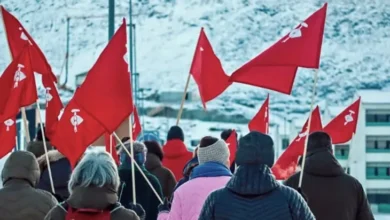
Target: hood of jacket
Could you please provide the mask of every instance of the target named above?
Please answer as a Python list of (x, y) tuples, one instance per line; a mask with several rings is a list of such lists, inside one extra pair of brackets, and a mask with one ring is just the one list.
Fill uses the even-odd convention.
[(8, 158), (5, 163), (2, 172), (2, 180), (5, 187), (8, 181), (16, 179), (28, 182), (32, 187), (36, 186), (39, 180), (40, 174), (40, 170), (37, 162), (35, 156), (31, 152), (23, 151), (18, 151), (12, 153)]
[(190, 179), (192, 179), (200, 177), (211, 177), (228, 176), (232, 176), (232, 174), (228, 168), (224, 165), (216, 162), (206, 162), (206, 163), (196, 166), (193, 170), (190, 176)]
[(191, 159), (191, 160), (187, 162), (183, 169), (183, 176), (188, 177), (189, 177), (192, 171), (195, 167), (199, 165), (198, 159), (196, 155), (195, 157)]
[(158, 156), (152, 153), (147, 153), (146, 159), (145, 166), (147, 170), (153, 170), (157, 168), (162, 167), (162, 162), (160, 160)]
[(254, 196), (266, 194), (274, 190), (280, 186), (280, 185), (275, 179), (271, 172), (270, 168), (266, 165), (260, 164), (243, 164), (238, 167), (235, 173), (228, 183), (226, 187), (233, 192), (240, 195)]
[(118, 197), (116, 191), (107, 187), (101, 187), (103, 188), (95, 187), (77, 187), (73, 189), (72, 193), (67, 201), (70, 206), (76, 209), (82, 208), (86, 208), (102, 210), (107, 208), (109, 206), (114, 204), (118, 201)]
[(342, 167), (332, 153), (330, 149), (324, 148), (320, 148), (322, 149), (317, 149), (310, 152), (308, 152), (305, 162), (305, 165), (304, 172), (315, 176), (322, 176), (326, 177), (339, 176), (344, 174), (345, 172)]
[[(66, 158), (65, 156), (61, 154), (58, 150), (51, 150), (46, 154), (48, 154), (49, 162), (52, 163), (59, 161), (61, 159)], [(37, 159), (39, 166), (41, 171), (45, 170), (47, 166), (47, 161), (45, 153), (38, 158)]]
[(164, 158), (170, 159), (175, 158), (179, 158), (189, 153), (184, 143), (184, 142), (179, 139), (173, 139), (167, 141), (163, 148), (164, 156)]

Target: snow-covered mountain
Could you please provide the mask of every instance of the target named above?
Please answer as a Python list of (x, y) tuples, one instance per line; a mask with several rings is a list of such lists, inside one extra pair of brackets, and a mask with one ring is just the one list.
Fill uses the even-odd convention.
[[(180, 0), (133, 0), (133, 20), (136, 24), (137, 52), (137, 69), (140, 74), (140, 87), (147, 88), (158, 91), (165, 90), (183, 90), (200, 28), (204, 27), (209, 38), (225, 69), (229, 74), (250, 59), (268, 47), (317, 9), (323, 5), (323, 0)], [(390, 3), (386, 0), (355, 0), (343, 1), (329, 0), (328, 11), (318, 86), (318, 102), (326, 100), (331, 104), (347, 105), (357, 89), (368, 88), (381, 88), (390, 86)], [(37, 0), (33, 1), (9, 0), (1, 0), (2, 4), (21, 21), (43, 50), (56, 73), (63, 72), (66, 44), (66, 18), (70, 15), (70, 76), (68, 84), (74, 87), (74, 75), (88, 70), (92, 65), (107, 42), (108, 34), (108, 0)], [(301, 70), (298, 74), (292, 96), (272, 93), (271, 109), (285, 113), (302, 112), (308, 110), (313, 78), (312, 70)], [(224, 93), (214, 104), (253, 106), (257, 109), (268, 90), (236, 84)], [(123, 16), (128, 17), (128, 0), (116, 0), (117, 28)], [(8, 47), (3, 36), (0, 40), (0, 53), (4, 55), (0, 61), (0, 68), (4, 69), (9, 62)], [(197, 89), (192, 79), (190, 90)]]

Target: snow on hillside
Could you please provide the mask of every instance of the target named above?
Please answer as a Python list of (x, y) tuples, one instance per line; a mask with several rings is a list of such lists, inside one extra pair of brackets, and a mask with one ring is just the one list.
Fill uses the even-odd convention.
[[(156, 0), (152, 1), (140, 0), (133, 0), (134, 21), (137, 26), (137, 68), (140, 75), (140, 87), (156, 90), (183, 90), (200, 27), (204, 27), (215, 50), (221, 59), (226, 70), (229, 74), (241, 65), (265, 49), (322, 5), (324, 0), (301, 1), (297, 0), (252, 0), (221, 0), (217, 1), (199, 0)], [(385, 0), (361, 0), (341, 1), (329, 0), (328, 13), (322, 56), (317, 101), (326, 100), (333, 104), (347, 105), (358, 88), (381, 88), (390, 86), (390, 49), (389, 31), (390, 25), (390, 4)], [(70, 57), (70, 76), (68, 84), (74, 86), (74, 74), (86, 71), (91, 67), (107, 41), (107, 25), (108, 2), (104, 0), (85, 0), (81, 1), (71, 0), (60, 1), (48, 0), (36, 0), (34, 4), (28, 4), (19, 0), (4, 0), (0, 3), (19, 18), (43, 50), (56, 73), (63, 73), (66, 43), (66, 17), (71, 16)], [(271, 108), (276, 111), (290, 113), (308, 111), (312, 81), (312, 70), (300, 70), (291, 96), (272, 93)], [(218, 106), (223, 103), (258, 107), (266, 94), (267, 90), (236, 84), (212, 104)], [(116, 13), (120, 15), (116, 20), (118, 28), (122, 16), (128, 16), (128, 0), (116, 0)], [(7, 44), (5, 38), (0, 38), (0, 53), (4, 55), (0, 61), (0, 68), (4, 69), (9, 61)], [(197, 89), (192, 79), (190, 90)]]

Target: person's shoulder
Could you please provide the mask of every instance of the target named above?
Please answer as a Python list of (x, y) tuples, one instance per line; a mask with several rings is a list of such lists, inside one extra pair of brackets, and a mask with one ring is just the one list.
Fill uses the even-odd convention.
[(280, 192), (289, 200), (297, 200), (301, 198), (301, 195), (294, 189), (288, 186), (282, 185), (278, 185), (280, 186), (276, 189)]
[(38, 198), (40, 202), (44, 202), (44, 201), (50, 204), (56, 204), (58, 203), (55, 197), (50, 193), (44, 190), (38, 189), (33, 189), (34, 196), (38, 201)]
[(354, 187), (354, 189), (359, 189), (359, 190), (363, 188), (361, 183), (354, 177), (346, 173), (345, 173), (341, 175), (340, 181), (343, 181), (347, 183), (346, 185), (348, 185), (352, 187)]
[(297, 188), (298, 186), (299, 179), (301, 171), (297, 172), (291, 176), (283, 182), (285, 186), (286, 185), (290, 187)]
[(116, 219), (120, 220), (124, 219), (131, 220), (138, 220), (139, 218), (138, 216), (133, 210), (127, 209), (126, 208), (122, 206), (118, 206), (118, 207), (111, 211), (111, 216), (113, 220), (117, 220)]
[(45, 220), (58, 220), (65, 219), (67, 214), (67, 210), (60, 204), (58, 204), (49, 211), (46, 215)]

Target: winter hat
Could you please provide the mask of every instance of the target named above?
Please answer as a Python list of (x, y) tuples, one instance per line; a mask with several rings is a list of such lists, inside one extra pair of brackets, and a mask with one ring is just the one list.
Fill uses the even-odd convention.
[[(135, 161), (139, 164), (144, 164), (146, 160), (146, 156), (147, 150), (146, 146), (141, 142), (136, 142), (133, 142), (133, 148)], [(130, 159), (126, 151), (121, 148), (119, 154), (121, 155), (121, 159), (122, 163), (125, 162), (126, 158)], [(131, 149), (130, 142), (128, 141), (124, 143), (124, 145), (129, 152), (131, 153)]]
[[(39, 141), (43, 141), (42, 133), (41, 128), (40, 126), (37, 130), (36, 136), (36, 140)], [(50, 141), (51, 140), (47, 137), (44, 125), (43, 127), (43, 132), (45, 135), (45, 139), (46, 141)]]
[(274, 156), (275, 156), (274, 152), (273, 141), (271, 137), (265, 134), (253, 131), (243, 137), (239, 141), (239, 145), (238, 149), (236, 153), (236, 165), (251, 164), (264, 164), (271, 168), (274, 163)]
[(154, 141), (144, 141), (144, 143), (147, 149), (148, 153), (150, 153), (156, 155), (160, 160), (161, 162), (163, 159), (163, 152), (160, 144), (158, 143), (160, 142)]
[(223, 164), (225, 164), (228, 159), (230, 155), (230, 153), (227, 145), (225, 141), (221, 139), (214, 138), (214, 137), (207, 136), (201, 139), (198, 151), (198, 158), (199, 164), (202, 164), (208, 162), (217, 162)]
[(140, 135), (140, 138), (139, 136), (138, 141), (154, 141), (160, 143), (161, 143), (161, 140), (155, 135), (150, 133), (146, 133), (148, 134)]
[(307, 151), (310, 152), (316, 151), (320, 149), (326, 149), (332, 151), (332, 142), (331, 138), (327, 133), (319, 131), (315, 132), (314, 132), (309, 135), (308, 143), (307, 147)]
[(182, 129), (178, 126), (172, 126), (168, 132), (167, 136), (167, 140), (178, 139), (182, 141), (184, 141), (184, 134)]
[(227, 129), (223, 131), (222, 131), (220, 136), (221, 136), (222, 139), (226, 141), (230, 136), (232, 134), (233, 130), (231, 129)]

